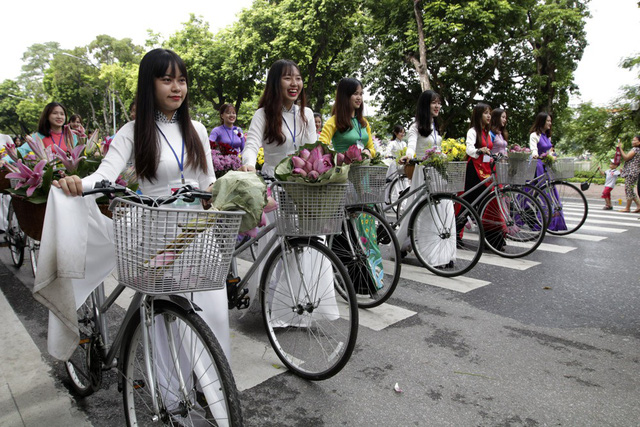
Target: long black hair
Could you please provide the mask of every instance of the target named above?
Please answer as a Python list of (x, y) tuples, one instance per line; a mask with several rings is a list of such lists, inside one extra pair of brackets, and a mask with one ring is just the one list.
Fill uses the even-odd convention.
[[(136, 172), (139, 178), (151, 181), (156, 180), (161, 142), (159, 138), (155, 123), (155, 113), (156, 109), (155, 96), (155, 80), (168, 74), (172, 76), (180, 74), (185, 77), (188, 89), (189, 82), (186, 67), (182, 60), (175, 52), (165, 49), (154, 49), (145, 54), (139, 66), (136, 100), (136, 118), (134, 126), (134, 144), (135, 166)], [(194, 128), (189, 113), (188, 90), (182, 103), (177, 110), (177, 119), (181, 129), (185, 145), (187, 156), (186, 166), (201, 169), (204, 173), (208, 172), (206, 157), (202, 144)]]
[(418, 100), (417, 104), (415, 121), (418, 127), (418, 131), (421, 136), (427, 137), (432, 133), (433, 127), (432, 125), (438, 126), (436, 117), (432, 117), (430, 104), (435, 100), (442, 100), (439, 94), (432, 90), (427, 90), (422, 92)]
[[(292, 75), (294, 70), (300, 72), (298, 65), (293, 61), (286, 59), (280, 59), (273, 63), (268, 73), (264, 91), (257, 106), (264, 109), (266, 120), (265, 132), (263, 136), (267, 143), (271, 143), (276, 142), (278, 146), (284, 144), (286, 138), (282, 130), (282, 119), (283, 97), (281, 80), (283, 76)], [(307, 122), (304, 112), (306, 105), (306, 99), (305, 92), (303, 87), (298, 96), (297, 100), (294, 104), (298, 104), (300, 117), (306, 128)]]
[(530, 130), (530, 133), (534, 133), (540, 135), (544, 132), (549, 139), (551, 136), (551, 129), (549, 129), (545, 132), (543, 130), (545, 126), (547, 118), (551, 115), (545, 112), (538, 113)]
[(500, 133), (505, 141), (508, 141), (508, 133), (506, 127), (502, 125), (501, 118), (502, 114), (506, 114), (505, 109), (497, 108), (492, 111), (490, 125), (490, 130), (496, 135)]
[(63, 109), (65, 116), (65, 125), (67, 122), (68, 114), (66, 108), (60, 103), (56, 102), (52, 102), (47, 104), (43, 110), (39, 119), (37, 131), (46, 137), (50, 137), (51, 125), (49, 119), (49, 117), (53, 111), (56, 107), (60, 107)]
[[(335, 102), (332, 108), (332, 113), (336, 118), (336, 127), (340, 133), (344, 133), (352, 128), (351, 119), (352, 120), (350, 98), (358, 89), (363, 87), (361, 82), (354, 78), (342, 78), (339, 82), (336, 91), (336, 97)], [(363, 116), (364, 102), (355, 111), (355, 116), (361, 127), (366, 127), (368, 123)]]
[(488, 110), (491, 111), (491, 107), (485, 103), (480, 102), (475, 105), (472, 111), (471, 122), (471, 128), (475, 129), (476, 133), (476, 138), (475, 147), (478, 149), (482, 147), (482, 131), (488, 131), (488, 124), (485, 129), (482, 119), (483, 113)]

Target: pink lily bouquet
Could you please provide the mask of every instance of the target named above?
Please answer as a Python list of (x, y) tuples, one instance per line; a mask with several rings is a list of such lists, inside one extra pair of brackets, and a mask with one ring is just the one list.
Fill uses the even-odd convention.
[(281, 161), (275, 168), (275, 176), (278, 181), (291, 181), (315, 184), (338, 183), (347, 183), (349, 165), (353, 162), (348, 153), (337, 153), (320, 142), (313, 144), (308, 144), (304, 146), (299, 150)]
[[(32, 203), (37, 204), (46, 203), (52, 180), (69, 175), (87, 176), (96, 170), (107, 151), (110, 143), (109, 139), (102, 141), (98, 140), (98, 132), (96, 131), (88, 138), (84, 133), (84, 129), (73, 131), (65, 125), (63, 132), (67, 146), (72, 148), (68, 152), (56, 145), (45, 147), (41, 138), (36, 134), (26, 137), (26, 142), (32, 150), (26, 156), (22, 156), (14, 144), (6, 144), (6, 151), (11, 161), (2, 165), (9, 172), (5, 177), (15, 181), (14, 188), (9, 190), (11, 193), (25, 198)], [(135, 190), (138, 186), (130, 172), (124, 172), (131, 181), (126, 183), (122, 175), (117, 183), (126, 185)], [(79, 142), (74, 146), (75, 141)]]

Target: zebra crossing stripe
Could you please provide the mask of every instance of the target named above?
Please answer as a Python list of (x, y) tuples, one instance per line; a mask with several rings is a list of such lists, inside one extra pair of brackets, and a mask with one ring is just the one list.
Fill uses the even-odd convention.
[[(452, 278), (443, 277), (434, 275), (424, 268), (407, 264), (403, 264), (401, 268), (401, 277), (405, 279), (455, 291), (465, 293), (490, 284), (492, 282), (470, 278), (471, 277), (460, 276)], [(384, 261), (384, 263), (388, 263), (391, 261)]]
[[(562, 238), (578, 240), (586, 241), (597, 242), (607, 239), (607, 237), (603, 236), (599, 236), (577, 233), (572, 233), (568, 235), (562, 236), (554, 236), (548, 233), (547, 232), (545, 239), (549, 237), (556, 238)], [(585, 227), (581, 227), (581, 229), (583, 228)]]

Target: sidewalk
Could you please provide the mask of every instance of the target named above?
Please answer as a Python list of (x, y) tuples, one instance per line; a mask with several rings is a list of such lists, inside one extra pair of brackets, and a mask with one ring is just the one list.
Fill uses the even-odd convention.
[[(91, 426), (84, 414), (75, 407), (67, 390), (57, 388), (50, 374), (50, 368), (43, 360), (38, 348), (8, 302), (3, 292), (0, 291), (0, 370), (0, 426), (46, 426), (50, 427), (65, 426)], [(0, 278), (5, 286), (24, 286), (0, 261)]]
[[(617, 184), (613, 189), (611, 195), (612, 203), (614, 210), (619, 209), (625, 205), (626, 201), (625, 190), (625, 186), (622, 184)], [(594, 201), (596, 200), (600, 200), (601, 205), (604, 206), (604, 201), (601, 197), (604, 187), (604, 185), (596, 184), (591, 184), (589, 189), (583, 192), (588, 200)], [(580, 182), (573, 182), (570, 184), (573, 184), (580, 188)], [(596, 204), (597, 207), (597, 201)]]

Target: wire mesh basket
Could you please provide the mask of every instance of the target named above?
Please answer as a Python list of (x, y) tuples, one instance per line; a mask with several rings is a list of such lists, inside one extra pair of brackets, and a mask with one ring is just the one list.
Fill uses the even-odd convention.
[(574, 167), (575, 159), (573, 158), (558, 158), (553, 162), (552, 169), (552, 173), (555, 179), (566, 179), (573, 178), (575, 171)]
[(521, 159), (518, 158), (514, 159), (510, 158), (508, 159), (502, 159), (496, 163), (496, 180), (497, 184), (504, 185), (508, 184), (523, 185), (534, 177), (536, 162), (525, 158)]
[(137, 291), (153, 295), (193, 292), (222, 289), (225, 285), (230, 263), (235, 245), (243, 212), (221, 212), (206, 210), (185, 210), (144, 206), (124, 199), (116, 199), (111, 206), (113, 218), (118, 274), (120, 283)]
[(383, 203), (386, 183), (386, 176), (388, 168), (385, 166), (369, 166), (351, 165), (349, 171), (349, 185), (347, 191), (345, 203), (347, 206), (352, 205), (358, 205), (376, 203)]
[(432, 167), (425, 168), (425, 180), (429, 186), (430, 192), (434, 193), (438, 192), (451, 193), (456, 193), (464, 190), (467, 162), (449, 162), (445, 164), (445, 169), (444, 174)]
[(348, 184), (310, 184), (294, 182), (280, 182), (272, 183), (272, 192), (278, 204), (278, 208), (275, 210), (277, 234), (283, 236), (314, 236), (340, 233), (344, 214), (345, 198)]

